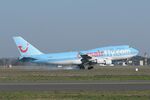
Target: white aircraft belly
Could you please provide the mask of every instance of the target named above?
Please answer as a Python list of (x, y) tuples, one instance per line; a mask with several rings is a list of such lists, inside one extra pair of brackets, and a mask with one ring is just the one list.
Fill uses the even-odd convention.
[(81, 61), (77, 59), (78, 60), (64, 60), (58, 61), (48, 62), (51, 64), (57, 64), (64, 65), (68, 65), (71, 64), (69, 65), (74, 64), (81, 64), (82, 62)]
[(132, 55), (129, 55), (125, 56), (121, 56), (111, 57), (111, 60), (116, 60), (125, 59), (133, 57)]

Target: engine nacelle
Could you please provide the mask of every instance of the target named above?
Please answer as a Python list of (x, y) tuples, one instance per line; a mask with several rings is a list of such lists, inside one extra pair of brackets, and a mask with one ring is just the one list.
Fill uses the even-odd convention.
[(96, 59), (97, 63), (100, 64), (106, 64), (106, 61), (103, 59)]
[(108, 59), (98, 59), (96, 60), (98, 64), (112, 65), (110, 64), (112, 64), (112, 60)]
[(106, 61), (106, 65), (111, 65), (112, 64), (112, 60), (108, 59), (104, 60)]

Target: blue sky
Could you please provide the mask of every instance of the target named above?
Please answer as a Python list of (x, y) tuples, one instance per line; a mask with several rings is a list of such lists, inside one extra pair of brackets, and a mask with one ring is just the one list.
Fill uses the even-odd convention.
[(141, 56), (146, 52), (150, 54), (149, 38), (150, 36), (150, 5), (149, 7), (150, 1), (148, 0), (1, 0), (0, 3), (0, 57), (15, 57), (20, 56), (13, 41), (11, 37), (19, 35), (23, 37), (38, 48), (43, 52), (47, 53), (52, 52), (60, 52), (78, 50), (76, 51), (90, 49), (98, 47), (113, 45), (119, 45), (126, 44), (136, 48), (140, 51)]

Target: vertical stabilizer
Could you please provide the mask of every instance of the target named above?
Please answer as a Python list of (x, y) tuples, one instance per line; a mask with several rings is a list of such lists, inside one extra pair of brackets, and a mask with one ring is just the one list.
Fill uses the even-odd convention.
[(20, 53), (22, 57), (29, 57), (30, 56), (43, 54), (43, 53), (39, 51), (39, 50), (32, 45), (21, 37), (19, 36), (15, 37), (13, 37), (14, 40)]

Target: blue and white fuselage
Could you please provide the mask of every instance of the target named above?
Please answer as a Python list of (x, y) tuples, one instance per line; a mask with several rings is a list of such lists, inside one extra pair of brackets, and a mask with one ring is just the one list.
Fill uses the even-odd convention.
[[(85, 51), (67, 52), (59, 53), (55, 53), (45, 54), (41, 52), (29, 43), (26, 41), (21, 37), (14, 37), (14, 40), (16, 44), (21, 55), (20, 59), (32, 59), (29, 61), (37, 63), (47, 63), (61, 65), (78, 65), (83, 64), (83, 60), (85, 59), (85, 61), (93, 61), (97, 63), (105, 63), (109, 62), (113, 60), (127, 59), (137, 55), (139, 51), (127, 45), (115, 46), (111, 46), (99, 48), (94, 49)], [(88, 59), (85, 58), (88, 57)]]
[(113, 60), (126, 59), (130, 58), (137, 55), (138, 53), (139, 52), (135, 49), (125, 45), (126, 46), (114, 46), (99, 48), (94, 49), (85, 51), (75, 52), (70, 52), (56, 53), (44, 54), (31, 56), (32, 58), (39, 59), (34, 61), (34, 62), (41, 63), (59, 64), (63, 65), (64, 64), (80, 64), (82, 63), (81, 60), (82, 59), (80, 55), (80, 53), (89, 55), (90, 56), (98, 60), (107, 59)]

